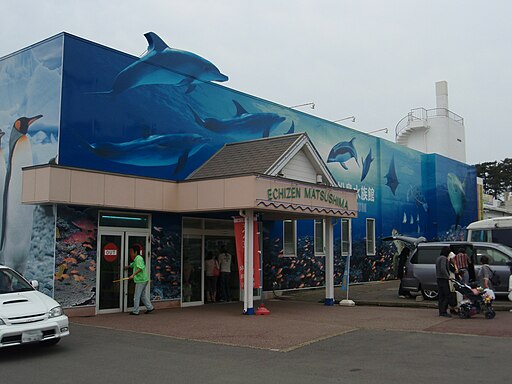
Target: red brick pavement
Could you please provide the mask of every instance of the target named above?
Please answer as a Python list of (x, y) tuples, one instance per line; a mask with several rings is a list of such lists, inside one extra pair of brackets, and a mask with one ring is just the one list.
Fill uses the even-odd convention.
[(466, 320), (455, 318), (448, 319), (438, 317), (436, 309), (414, 308), (375, 307), (367, 306), (343, 307), (338, 306), (328, 307), (318, 303), (276, 300), (268, 300), (265, 305), (272, 313), (267, 316), (246, 316), (241, 314), (242, 303), (214, 304), (194, 307), (158, 310), (148, 315), (130, 316), (125, 313), (100, 315), (93, 317), (78, 317), (70, 319), (73, 323), (133, 332), (141, 332), (175, 338), (222, 344), (282, 351), (289, 351), (317, 341), (360, 329), (391, 330), (419, 332), (433, 332), (502, 337), (512, 337), (512, 312), (498, 312), (495, 319), (486, 321), (481, 314)]

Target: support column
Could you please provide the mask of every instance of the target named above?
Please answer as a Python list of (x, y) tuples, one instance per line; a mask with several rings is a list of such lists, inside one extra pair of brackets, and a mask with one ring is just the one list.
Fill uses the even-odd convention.
[(248, 315), (254, 315), (253, 293), (254, 281), (253, 283), (254, 269), (254, 258), (253, 254), (254, 248), (254, 240), (253, 236), (254, 230), (254, 214), (253, 210), (246, 210), (245, 215), (244, 238), (244, 313)]
[(334, 246), (333, 225), (331, 217), (325, 217), (325, 282), (326, 290), (325, 305), (330, 306), (334, 305)]

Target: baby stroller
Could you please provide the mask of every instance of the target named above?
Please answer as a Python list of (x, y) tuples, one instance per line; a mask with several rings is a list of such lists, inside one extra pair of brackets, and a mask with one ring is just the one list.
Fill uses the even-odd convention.
[(493, 319), (496, 314), (492, 307), (492, 302), (495, 298), (493, 290), (487, 289), (483, 290), (475, 288), (472, 288), (468, 285), (456, 280), (452, 279), (455, 290), (463, 295), (464, 299), (460, 304), (459, 309), (459, 317), (465, 319), (483, 312), (486, 319)]

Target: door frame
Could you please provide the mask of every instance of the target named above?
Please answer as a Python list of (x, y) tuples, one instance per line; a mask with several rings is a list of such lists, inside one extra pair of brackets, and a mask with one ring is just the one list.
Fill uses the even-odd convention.
[[(199, 306), (204, 304), (204, 290), (205, 286), (204, 265), (205, 258), (204, 249), (204, 235), (193, 234), (189, 233), (182, 233), (181, 250), (181, 306), (186, 307)], [(195, 239), (201, 239), (201, 290), (200, 288), (201, 295), (201, 299), (197, 301), (189, 301), (191, 302), (184, 301), (184, 288), (183, 284), (184, 282), (183, 273), (184, 255), (183, 251), (184, 245), (184, 240), (185, 236)]]
[[(205, 250), (205, 239), (207, 236), (226, 237), (233, 237), (236, 245), (234, 225), (233, 220), (208, 218), (192, 217), (183, 216), (182, 219), (181, 264), (182, 268), (181, 273), (181, 305), (185, 307), (188, 306), (204, 305), (204, 296), (205, 282), (204, 269), (206, 253)], [(192, 236), (201, 237), (202, 241), (202, 300), (199, 302), (183, 302), (183, 240), (184, 236)], [(213, 221), (221, 221), (233, 223), (233, 227), (230, 229), (205, 229), (205, 222), (210, 220)], [(196, 227), (192, 228), (185, 228), (184, 221), (188, 219), (201, 223), (199, 228)], [(254, 300), (260, 300), (263, 288), (254, 289)], [(239, 301), (243, 301), (244, 295), (244, 290), (239, 287)], [(262, 241), (262, 237), (260, 234), (260, 250), (261, 252)], [(237, 256), (236, 253), (231, 256), (236, 259), (238, 264)], [(262, 278), (263, 276), (263, 269), (260, 265)], [(236, 273), (238, 280), (238, 271), (232, 271), (232, 273)]]
[[(133, 307), (128, 307), (128, 281), (122, 281), (119, 292), (119, 308), (103, 309), (99, 308), (100, 302), (99, 298), (101, 293), (100, 276), (102, 259), (101, 252), (101, 240), (102, 236), (121, 236), (121, 245), (119, 261), (121, 270), (121, 277), (128, 277), (128, 272), (124, 270), (124, 266), (129, 264), (128, 245), (128, 240), (130, 236), (144, 236), (146, 239), (145, 254), (144, 258), (149, 276), (151, 276), (151, 244), (150, 240), (151, 236), (150, 228), (103, 227), (98, 227), (97, 240), (98, 238), (96, 274), (96, 303), (95, 308), (96, 314), (102, 314), (126, 312), (132, 311)], [(148, 284), (149, 293), (151, 288), (151, 278)]]

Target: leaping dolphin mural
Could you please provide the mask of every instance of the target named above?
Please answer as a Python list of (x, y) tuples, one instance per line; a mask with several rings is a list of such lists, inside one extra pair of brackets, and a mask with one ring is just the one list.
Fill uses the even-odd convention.
[(345, 163), (353, 157), (359, 167), (358, 159), (358, 155), (353, 143), (355, 139), (355, 137), (348, 141), (343, 141), (336, 144), (331, 150), (328, 156), (327, 161), (328, 163), (337, 162), (346, 170), (349, 170)]
[(361, 158), (363, 167), (362, 169), (362, 173), (360, 181), (362, 182), (366, 177), (369, 171), (371, 164), (371, 162), (375, 159), (373, 158), (372, 157), (372, 152), (371, 147), (369, 151), (369, 152), (365, 159)]
[(131, 141), (118, 143), (110, 142), (101, 142), (91, 144), (84, 142), (85, 147), (98, 156), (114, 162), (139, 166), (167, 166), (176, 164), (175, 174), (179, 173), (185, 166), (188, 158), (196, 153), (207, 143), (208, 139), (196, 134), (190, 134), (180, 133), (177, 134), (152, 135), (146, 138), (139, 138)]
[(274, 129), (286, 119), (274, 113), (248, 113), (243, 106), (235, 100), (232, 100), (236, 108), (236, 113), (234, 117), (226, 119), (206, 118), (202, 118), (190, 107), (192, 113), (197, 124), (212, 132), (227, 135), (235, 135), (238, 140), (244, 139), (267, 138)]
[(111, 90), (104, 92), (96, 92), (106, 94), (117, 94), (132, 88), (144, 85), (159, 84), (164, 84), (182, 87), (186, 87), (186, 93), (190, 92), (194, 89), (196, 84), (203, 82), (214, 81), (224, 82), (228, 80), (228, 77), (220, 72), (217, 67), (207, 60), (191, 52), (170, 48), (158, 35), (153, 32), (149, 32), (144, 35), (148, 42), (148, 47), (147, 52), (139, 59), (121, 71), (115, 79)]

